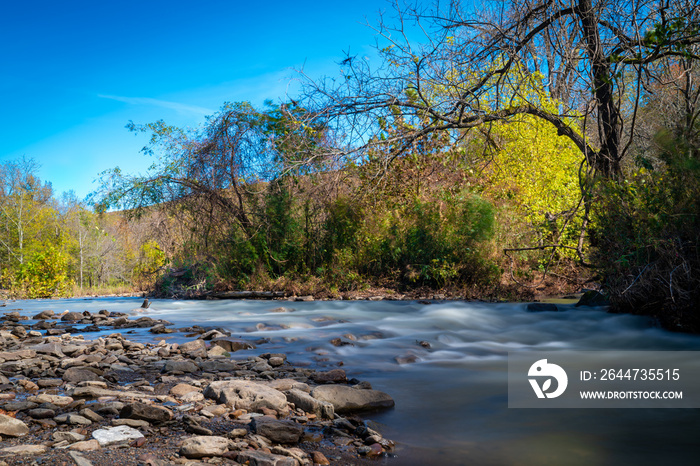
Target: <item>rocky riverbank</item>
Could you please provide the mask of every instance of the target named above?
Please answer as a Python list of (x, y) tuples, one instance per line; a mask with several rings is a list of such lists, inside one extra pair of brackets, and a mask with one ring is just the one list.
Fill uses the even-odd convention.
[[(0, 465), (32, 464), (101, 465), (241, 464), (279, 466), (322, 464), (360, 464), (391, 455), (395, 444), (384, 438), (356, 414), (364, 411), (391, 408), (395, 403), (388, 394), (371, 389), (368, 383), (347, 379), (342, 368), (323, 372), (292, 365), (283, 354), (264, 353), (237, 359), (235, 351), (251, 348), (251, 343), (230, 337), (223, 329), (208, 330), (198, 327), (172, 329), (170, 323), (148, 317), (135, 318), (105, 310), (95, 314), (68, 312), (58, 315), (49, 310), (31, 317), (37, 323), (27, 324), (28, 317), (15, 312), (6, 313), (0, 323)], [(155, 335), (177, 331), (186, 333), (189, 341), (179, 344), (161, 340), (150, 344), (129, 341), (123, 334), (136, 327), (147, 328)], [(91, 332), (114, 329), (114, 333), (90, 341), (83, 336)]]

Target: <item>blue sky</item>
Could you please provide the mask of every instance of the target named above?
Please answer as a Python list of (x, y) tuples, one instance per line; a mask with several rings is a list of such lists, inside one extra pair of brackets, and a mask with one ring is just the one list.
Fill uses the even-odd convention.
[(189, 1), (171, 0), (42, 1), (4, 2), (0, 19), (0, 162), (27, 156), (42, 165), (38, 176), (52, 183), (57, 196), (72, 189), (81, 199), (99, 186), (94, 181), (100, 171), (117, 166), (128, 172), (143, 172), (152, 161), (140, 153), (147, 136), (131, 134), (123, 127), (130, 121), (146, 123), (160, 119), (181, 126), (195, 126), (225, 102), (247, 100), (258, 106), (266, 99), (278, 100), (295, 87), (295, 69), (303, 68), (311, 76), (334, 75), (346, 51), (359, 56), (372, 55), (375, 33), (367, 24), (377, 25), (379, 10), (392, 12), (390, 4), (382, 0), (324, 1), (243, 1), (209, 0)]

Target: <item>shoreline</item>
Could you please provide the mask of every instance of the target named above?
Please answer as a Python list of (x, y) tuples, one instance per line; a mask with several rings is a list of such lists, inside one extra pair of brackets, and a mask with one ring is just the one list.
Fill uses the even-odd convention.
[[(236, 360), (235, 351), (250, 348), (249, 343), (233, 338), (221, 329), (208, 331), (196, 326), (180, 329), (190, 340), (184, 343), (135, 343), (121, 334), (131, 328), (149, 328), (156, 341), (160, 334), (168, 333), (170, 322), (143, 317), (130, 319), (127, 314), (102, 311), (98, 314), (45, 311), (33, 317), (37, 324), (22, 325), (29, 318), (14, 311), (5, 314), (0, 327), (0, 384), (2, 391), (0, 398), (0, 465), (24, 464), (28, 457), (38, 463), (91, 465), (138, 464), (161, 466), (176, 464), (237, 464), (241, 462), (287, 466), (313, 464), (367, 464), (371, 458), (390, 457), (395, 444), (368, 426), (358, 414), (366, 411), (391, 408), (394, 403), (389, 395), (372, 389), (368, 383), (349, 379), (343, 370), (317, 371), (288, 363), (286, 355), (266, 352)], [(78, 323), (106, 330), (112, 328), (116, 332), (93, 340), (66, 332)], [(117, 435), (120, 428), (126, 436), (103, 441), (101, 434)]]

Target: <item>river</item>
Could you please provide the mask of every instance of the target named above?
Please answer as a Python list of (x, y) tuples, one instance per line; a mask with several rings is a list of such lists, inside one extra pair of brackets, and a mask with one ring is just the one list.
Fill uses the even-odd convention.
[[(396, 457), (379, 461), (389, 465), (541, 465), (698, 464), (700, 413), (694, 409), (509, 409), (507, 402), (507, 358), (509, 352), (580, 350), (700, 350), (700, 336), (668, 332), (654, 325), (652, 320), (638, 316), (610, 314), (598, 309), (574, 307), (572, 303), (558, 304), (563, 312), (526, 312), (526, 304), (496, 304), (447, 301), (428, 304), (399, 301), (326, 301), (304, 302), (268, 301), (195, 301), (153, 300), (148, 312), (135, 314), (142, 300), (133, 298), (9, 301), (3, 312), (19, 309), (21, 314), (30, 316), (44, 309), (96, 312), (103, 309), (168, 320), (178, 327), (195, 325), (226, 328), (235, 335), (251, 341), (270, 339), (256, 349), (234, 353), (235, 359), (262, 352), (285, 352), (291, 361), (317, 368), (335, 368), (342, 364), (349, 377), (369, 381), (374, 388), (391, 394), (397, 403), (394, 409), (369, 416), (384, 436), (397, 441)], [(155, 336), (140, 328), (128, 337), (138, 341), (152, 341)], [(165, 335), (173, 341), (185, 340), (183, 333)], [(415, 359), (413, 363), (397, 364), (396, 357)], [(337, 346), (330, 342), (339, 337), (345, 344)], [(100, 333), (86, 333), (85, 338), (96, 338)], [(270, 312), (284, 306), (288, 312)]]

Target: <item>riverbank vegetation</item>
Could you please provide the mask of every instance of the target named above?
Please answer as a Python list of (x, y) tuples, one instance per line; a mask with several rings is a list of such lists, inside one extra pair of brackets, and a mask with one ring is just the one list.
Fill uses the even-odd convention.
[(102, 174), (101, 189), (89, 199), (95, 212), (68, 196), (57, 200), (48, 186), (36, 179), (30, 161), (12, 162), (2, 166), (3, 285), (19, 295), (46, 296), (69, 293), (68, 287), (127, 284), (166, 296), (196, 296), (230, 289), (266, 289), (333, 297), (378, 287), (403, 293), (418, 289), (445, 289), (470, 298), (531, 299), (534, 293), (568, 292), (599, 284), (616, 310), (656, 315), (670, 328), (700, 330), (697, 317), (700, 166), (699, 8), (686, 0), (545, 2), (487, 2), (478, 13), (456, 4), (438, 8), (396, 6), (397, 23), (380, 24), (377, 58), (347, 56), (334, 79), (304, 80), (302, 91), (285, 102), (257, 108), (246, 102), (226, 103), (199, 128), (183, 129), (161, 122), (128, 125), (129, 130), (151, 136), (144, 151), (156, 160), (149, 174), (136, 176), (116, 168)]

